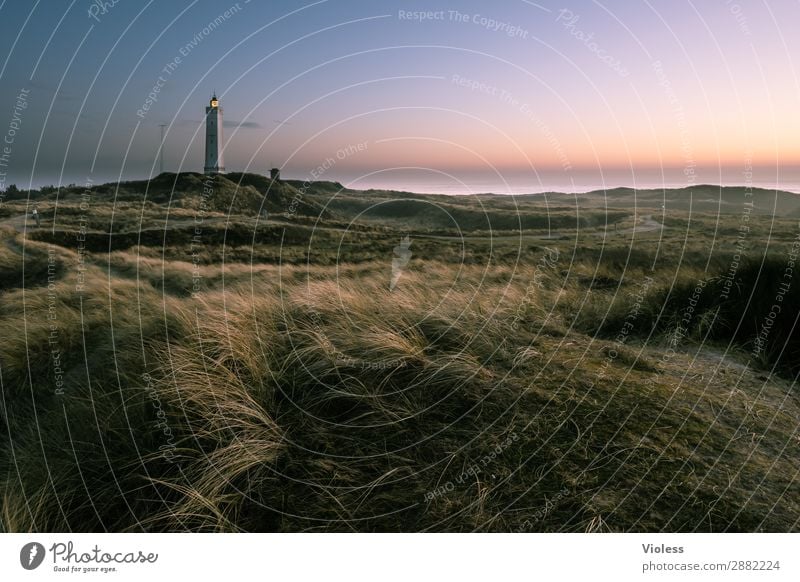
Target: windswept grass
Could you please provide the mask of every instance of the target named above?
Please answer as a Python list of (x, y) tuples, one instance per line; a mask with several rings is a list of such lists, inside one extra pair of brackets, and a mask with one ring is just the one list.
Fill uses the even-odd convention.
[[(22, 233), (26, 201), (5, 204), (0, 235), (0, 443), (0, 529), (11, 531), (797, 531), (800, 521), (799, 398), (795, 382), (800, 366), (797, 281), (786, 275), (795, 246), (797, 223), (767, 215), (773, 199), (760, 194), (741, 248), (741, 189), (717, 191), (730, 215), (695, 214), (691, 193), (683, 190), (668, 199), (669, 216), (659, 216), (664, 192), (641, 192), (635, 214), (624, 191), (585, 196), (453, 197), (350, 191), (335, 183), (278, 182), (247, 173), (214, 178), (214, 197), (201, 200), (202, 175), (189, 173), (91, 188), (91, 211), (84, 217), (78, 187), (48, 192), (39, 203), (45, 226)], [(411, 253), (391, 288), (397, 242), (410, 233)], [(86, 225), (85, 254), (77, 253), (77, 229)], [(719, 206), (708, 187), (699, 188), (709, 208)], [(779, 201), (791, 212), (797, 198), (786, 194)], [(648, 214), (666, 226), (653, 230)]]
[[(0, 326), (21, 331), (0, 342), (2, 390), (1, 525), (5, 531), (696, 531), (796, 531), (800, 512), (796, 389), (781, 379), (759, 380), (760, 373), (691, 343), (699, 327), (667, 359), (659, 343), (644, 339), (670, 329), (665, 314), (677, 313), (697, 273), (689, 272), (674, 287), (663, 272), (644, 293), (634, 333), (622, 343), (614, 339), (648, 270), (641, 261), (621, 279), (613, 257), (602, 267), (561, 254), (559, 261), (541, 265), (539, 256), (516, 265), (497, 263), (454, 266), (447, 261), (413, 259), (391, 292), (387, 262), (326, 265), (203, 265), (203, 292), (191, 296), (191, 264), (123, 250), (88, 262), (84, 292), (75, 292), (76, 254), (57, 246), (58, 276), (50, 288), (38, 278), (23, 281), (13, 266), (20, 251), (8, 233), (1, 258), (5, 269)], [(728, 306), (704, 298), (699, 313), (718, 308), (721, 323), (741, 309), (736, 295)], [(45, 243), (28, 242), (27, 276), (49, 251)], [(782, 322), (774, 341), (794, 336)], [(746, 348), (746, 329), (731, 338)], [(709, 329), (727, 338), (716, 322)]]

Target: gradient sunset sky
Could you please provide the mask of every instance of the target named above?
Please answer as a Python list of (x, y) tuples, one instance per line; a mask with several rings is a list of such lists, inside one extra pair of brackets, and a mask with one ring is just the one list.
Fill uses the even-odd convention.
[[(6, 166), (7, 183), (38, 185), (147, 177), (158, 172), (159, 124), (166, 124), (165, 157), (167, 171), (203, 171), (203, 109), (215, 89), (224, 108), (227, 170), (267, 173), (272, 166), (282, 167), (284, 176), (303, 179), (314, 176), (368, 186), (380, 176), (392, 176), (399, 186), (425, 173), (468, 185), (492, 182), (495, 176), (532, 176), (546, 188), (582, 175), (629, 176), (641, 175), (676, 183), (696, 172), (705, 181), (735, 182), (752, 165), (767, 182), (795, 181), (800, 163), (800, 34), (800, 1), (608, 1), (390, 2), (327, 0), (307, 3), (282, 1), (106, 2), (42, 0), (0, 3), (0, 98), (0, 130), (4, 135), (19, 112)], [(159, 85), (157, 97), (145, 112), (148, 95)], [(431, 13), (418, 20), (416, 11)]]

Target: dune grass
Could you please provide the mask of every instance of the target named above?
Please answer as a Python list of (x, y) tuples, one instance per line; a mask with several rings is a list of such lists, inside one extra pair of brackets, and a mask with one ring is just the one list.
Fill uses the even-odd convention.
[[(669, 271), (651, 273), (644, 254), (619, 275), (628, 258), (612, 252), (599, 261), (588, 251), (543, 262), (544, 247), (528, 250), (522, 260), (466, 263), (415, 255), (393, 291), (389, 289), (390, 265), (383, 261), (284, 264), (204, 263), (200, 267), (137, 247), (87, 257), (84, 290), (76, 291), (77, 253), (28, 239), (23, 263), (20, 236), (5, 231), (0, 256), (3, 281), (0, 327), (13, 331), (1, 343), (0, 528), (13, 531), (797, 531), (800, 517), (797, 389), (788, 381), (745, 363), (755, 328), (729, 329), (742, 310), (757, 322), (770, 302), (743, 304), (744, 294), (719, 302), (719, 274), (688, 267), (677, 277)], [(675, 321), (701, 278), (708, 281), (687, 333), (672, 344)], [(776, 327), (769, 346), (784, 345), (798, 336), (787, 320)], [(635, 309), (634, 326), (622, 339), (619, 334)], [(191, 283), (199, 271), (203, 291), (193, 295)], [(774, 291), (768, 281), (758, 297)], [(789, 379), (794, 367), (780, 367)], [(46, 269), (50, 255), (58, 268)]]

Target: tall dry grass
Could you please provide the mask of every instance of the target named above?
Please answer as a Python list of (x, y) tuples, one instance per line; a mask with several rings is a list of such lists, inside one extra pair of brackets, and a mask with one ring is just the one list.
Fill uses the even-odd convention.
[[(660, 348), (638, 333), (624, 346), (613, 343), (612, 329), (622, 321), (635, 281), (598, 290), (579, 277), (566, 281), (560, 265), (546, 268), (534, 279), (535, 260), (519, 265), (454, 265), (415, 259), (391, 292), (389, 264), (374, 262), (336, 267), (312, 266), (206, 267), (204, 291), (195, 297), (185, 292), (188, 265), (113, 253), (111, 276), (97, 260), (88, 262), (84, 294), (74, 293), (75, 254), (60, 250), (61, 270), (54, 290), (9, 276), (0, 307), (0, 326), (16, 332), (0, 343), (2, 385), (1, 524), (5, 531), (402, 531), (797, 530), (799, 511), (796, 450), (798, 402), (781, 381), (759, 382), (756, 372), (743, 372), (734, 384), (727, 367), (708, 372), (710, 354), (685, 348), (666, 361)], [(641, 329), (656, 329), (664, 280), (647, 293)], [(52, 349), (59, 350), (65, 393), (56, 394)], [(57, 338), (51, 344), (50, 309), (56, 313)], [(578, 274), (591, 275), (590, 264), (578, 265)], [(601, 275), (612, 280), (611, 266)]]

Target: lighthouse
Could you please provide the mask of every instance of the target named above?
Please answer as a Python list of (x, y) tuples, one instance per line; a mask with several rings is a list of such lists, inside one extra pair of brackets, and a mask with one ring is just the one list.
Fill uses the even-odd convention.
[(206, 138), (204, 174), (210, 174), (221, 173), (225, 171), (223, 158), (222, 147), (223, 110), (215, 94), (214, 94), (210, 101), (209, 105), (206, 109)]

